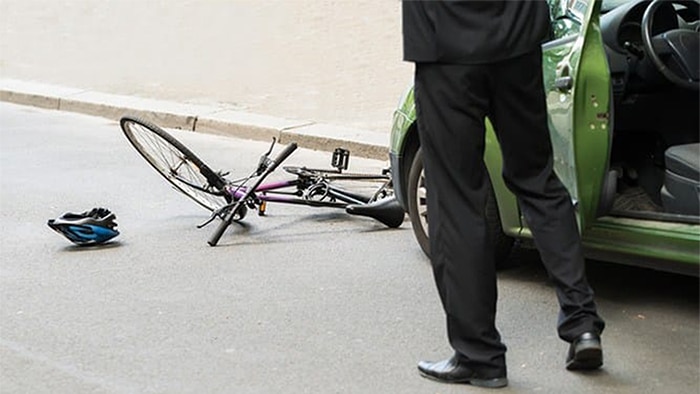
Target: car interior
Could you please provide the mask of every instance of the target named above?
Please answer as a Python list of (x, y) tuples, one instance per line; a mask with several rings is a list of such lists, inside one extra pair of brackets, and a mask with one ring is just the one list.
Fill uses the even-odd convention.
[(700, 2), (675, 0), (603, 1), (600, 21), (601, 31), (610, 70), (613, 100), (611, 113), (613, 128), (610, 170), (601, 199), (601, 215), (608, 215), (677, 222), (700, 223), (700, 146), (699, 142), (700, 30)]

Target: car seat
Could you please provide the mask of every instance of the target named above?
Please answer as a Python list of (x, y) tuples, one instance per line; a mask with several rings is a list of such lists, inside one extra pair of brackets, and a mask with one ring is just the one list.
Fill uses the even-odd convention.
[(666, 212), (685, 215), (700, 216), (700, 143), (682, 145), (672, 146), (665, 151), (665, 161), (666, 169), (664, 179), (664, 184), (661, 191), (661, 197), (663, 206)]

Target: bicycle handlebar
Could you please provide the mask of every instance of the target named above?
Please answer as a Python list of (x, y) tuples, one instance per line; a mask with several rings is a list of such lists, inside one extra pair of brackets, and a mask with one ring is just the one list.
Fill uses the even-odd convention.
[(245, 193), (223, 219), (213, 234), (208, 241), (209, 246), (216, 246), (218, 242), (230, 224), (238, 208), (241, 204), (245, 204), (247, 199), (254, 193), (265, 178), (271, 173), (299, 147), (296, 143), (291, 143), (284, 148), (261, 175), (258, 178), (253, 186), (247, 188)]
[(266, 171), (266, 175), (272, 172), (285, 160), (298, 148), (297, 144), (293, 142), (286, 146), (278, 155), (273, 161)]
[(215, 231), (207, 242), (212, 247), (217, 245), (219, 241), (223, 234), (230, 224), (237, 209), (236, 208), (245, 200), (240, 200), (238, 204), (229, 212), (219, 224)]

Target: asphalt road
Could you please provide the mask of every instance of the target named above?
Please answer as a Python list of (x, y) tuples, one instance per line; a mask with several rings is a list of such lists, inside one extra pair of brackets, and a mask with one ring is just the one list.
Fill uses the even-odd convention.
[[(226, 232), (220, 247), (210, 248), (205, 242), (213, 228), (197, 229), (207, 212), (171, 189), (131, 148), (114, 121), (0, 103), (0, 237), (2, 241), (0, 269), (0, 393), (456, 393), (481, 391), (471, 387), (439, 384), (419, 378), (414, 365), (421, 358), (434, 359), (448, 355), (442, 314), (428, 264), (414, 240), (408, 221), (400, 229), (387, 229), (372, 220), (348, 216), (338, 211), (271, 204), (268, 217), (248, 216), (246, 224)], [(510, 386), (499, 392), (582, 393), (697, 393), (699, 388), (698, 279), (590, 261), (589, 276), (608, 326), (603, 338), (606, 354), (604, 369), (591, 373), (569, 373), (563, 368), (567, 346), (556, 337), (557, 302), (535, 253), (527, 253), (522, 266), (500, 273), (498, 325), (507, 344)], [(116, 212), (121, 234), (109, 248), (77, 248), (49, 229), (44, 223), (66, 211), (78, 211), (102, 205)], [(213, 166), (247, 173), (267, 146), (263, 143), (174, 131), (177, 136)], [(299, 150), (288, 164), (327, 165), (328, 153)], [(379, 171), (385, 162), (351, 159), (351, 169)]]

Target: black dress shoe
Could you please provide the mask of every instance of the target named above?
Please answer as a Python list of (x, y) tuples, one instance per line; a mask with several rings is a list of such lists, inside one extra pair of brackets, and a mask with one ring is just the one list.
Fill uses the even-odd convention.
[(566, 370), (592, 370), (601, 367), (603, 363), (603, 356), (602, 347), (599, 335), (592, 332), (586, 332), (581, 335), (572, 342), (570, 346), (566, 364)]
[(502, 376), (488, 377), (482, 376), (459, 362), (456, 355), (448, 359), (442, 361), (434, 362), (420, 361), (418, 364), (418, 370), (422, 376), (430, 379), (444, 383), (458, 383), (469, 384), (480, 387), (493, 388), (499, 388), (507, 386), (508, 382), (507, 378), (504, 373)]

